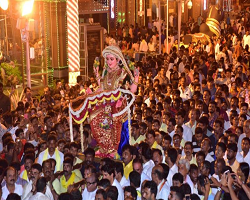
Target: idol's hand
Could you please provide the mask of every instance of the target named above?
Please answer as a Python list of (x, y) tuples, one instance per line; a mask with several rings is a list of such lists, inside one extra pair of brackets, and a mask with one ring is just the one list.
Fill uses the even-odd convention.
[(140, 67), (134, 69), (134, 76), (135, 78), (139, 78), (139, 73), (140, 75), (139, 68)]
[(94, 65), (93, 69), (95, 76), (97, 80), (100, 79), (99, 72), (99, 66), (95, 67)]

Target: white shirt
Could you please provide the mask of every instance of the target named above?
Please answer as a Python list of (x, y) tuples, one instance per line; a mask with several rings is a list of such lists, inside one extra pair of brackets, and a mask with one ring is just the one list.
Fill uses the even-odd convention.
[(167, 182), (169, 186), (170, 186), (174, 185), (172, 183), (172, 178), (174, 174), (178, 173), (178, 168), (176, 164), (175, 164), (170, 168), (169, 173), (167, 178)]
[(186, 141), (190, 141), (191, 143), (193, 134), (192, 132), (192, 129), (187, 126), (188, 125), (183, 124), (182, 126), (183, 130), (183, 139)]
[(47, 196), (40, 192), (35, 193), (37, 194), (31, 196), (29, 199), (30, 200), (50, 200)]
[(153, 180), (147, 175), (143, 172), (142, 171), (141, 178), (141, 184), (140, 185), (146, 180), (152, 181), (150, 180)]
[[(10, 193), (7, 187), (7, 185), (5, 185), (2, 189), (2, 200), (6, 200), (8, 196)], [(14, 193), (18, 194), (20, 197), (22, 194), (23, 190), (22, 186), (15, 183), (15, 188)]]
[[(124, 200), (124, 192), (119, 182), (115, 179), (114, 180), (112, 186), (115, 186), (117, 188), (118, 192), (118, 199), (116, 200)], [(83, 199), (85, 199), (84, 197)]]
[(149, 179), (152, 179), (151, 172), (152, 174), (152, 170), (155, 165), (153, 161), (151, 160), (150, 160), (144, 164), (143, 165), (143, 172), (149, 177), (151, 178)]
[(192, 93), (189, 87), (187, 85), (184, 91), (183, 91), (181, 87), (178, 88), (180, 92), (180, 98), (181, 96), (183, 103), (186, 99), (187, 100), (192, 98)]
[(243, 133), (239, 136), (238, 141), (238, 143), (237, 148), (238, 146), (238, 151), (241, 152), (242, 151), (241, 144), (244, 137), (246, 137), (246, 135), (247, 134)]
[(140, 49), (139, 50), (143, 52), (147, 52), (148, 50), (148, 46), (146, 41), (144, 40), (142, 40), (140, 44)]
[(210, 162), (210, 163), (214, 161), (214, 158), (208, 153), (206, 156), (205, 160)]
[(88, 188), (85, 188), (82, 194), (82, 198), (88, 200), (95, 200), (95, 197), (97, 189), (96, 190), (92, 192), (88, 192), (87, 189)]
[(250, 48), (250, 35), (246, 36), (245, 34), (243, 37), (243, 47), (245, 50), (245, 46), (248, 45)]
[(170, 194), (170, 189), (166, 183), (165, 181), (164, 183), (164, 178), (161, 183), (157, 186), (157, 194), (156, 199), (159, 199), (168, 200), (169, 192)]
[[(46, 150), (45, 150), (39, 154), (38, 161), (37, 161), (42, 167), (43, 160), (44, 162), (43, 156), (44, 158), (44, 154)], [(61, 166), (63, 165), (64, 158), (64, 154), (59, 151), (59, 155), (61, 159), (60, 160), (61, 163), (58, 164)], [(54, 151), (54, 153), (51, 157), (49, 153), (48, 154), (47, 158), (45, 160), (52, 158), (56, 160), (56, 156)], [(58, 162), (55, 167), (55, 171), (56, 173), (57, 169)]]
[(122, 188), (123, 188), (130, 185), (129, 179), (128, 181), (125, 177), (126, 176), (123, 176), (120, 182), (119, 182)]
[[(29, 200), (29, 199), (32, 195), (31, 191), (32, 189), (32, 183), (33, 185), (32, 179), (31, 182), (30, 180), (26, 186), (24, 186), (22, 194), (22, 200)], [(49, 200), (54, 200), (52, 193), (49, 186), (47, 184), (46, 189), (46, 190), (45, 194)]]
[(250, 163), (250, 149), (245, 157), (243, 157), (243, 152), (244, 151), (240, 152), (241, 157), (239, 158), (238, 156), (238, 159), (236, 154), (236, 159), (239, 163), (243, 162)]

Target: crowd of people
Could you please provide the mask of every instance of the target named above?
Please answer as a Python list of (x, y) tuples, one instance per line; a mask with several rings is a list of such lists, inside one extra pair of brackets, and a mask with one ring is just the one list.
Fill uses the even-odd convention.
[[(187, 48), (183, 45), (178, 48), (175, 43), (169, 43), (169, 53), (165, 49), (161, 55), (147, 55), (135, 62), (136, 66), (140, 68), (139, 79), (137, 85), (136, 99), (131, 109), (131, 137), (130, 144), (124, 145), (119, 159), (114, 159), (109, 157), (99, 158), (95, 156), (98, 146), (92, 135), (88, 119), (84, 122), (82, 139), (80, 133), (80, 125), (73, 123), (73, 141), (70, 140), (69, 117), (68, 102), (80, 95), (84, 95), (98, 90), (98, 83), (94, 76), (87, 82), (79, 80), (77, 85), (70, 87), (58, 80), (55, 89), (44, 87), (44, 93), (40, 99), (34, 97), (30, 88), (25, 88), (23, 97), (15, 109), (11, 109), (11, 99), (3, 93), (3, 85), (0, 83), (0, 106), (1, 110), (0, 127), (0, 175), (1, 185), (0, 194), (2, 200), (69, 200), (156, 200), (190, 200), (250, 199), (249, 165), (250, 161), (250, 117), (249, 113), (250, 85), (249, 48), (250, 44), (249, 25), (249, 13), (247, 12), (235, 20), (230, 20), (229, 15), (225, 22), (221, 22), (223, 29), (220, 37), (215, 36), (205, 43), (190, 44)], [(124, 50), (131, 49), (136, 52), (154, 52), (157, 45), (157, 26), (150, 30), (144, 27), (132, 27), (123, 33), (118, 28), (118, 34), (123, 40), (106, 39), (107, 45), (116, 43)]]

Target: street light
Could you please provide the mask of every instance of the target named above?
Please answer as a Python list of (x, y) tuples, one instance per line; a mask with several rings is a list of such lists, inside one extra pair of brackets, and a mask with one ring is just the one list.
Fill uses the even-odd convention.
[(0, 2), (0, 6), (3, 10), (7, 10), (8, 8), (8, 0), (1, 0)]
[[(25, 40), (22, 40), (26, 42), (26, 66), (27, 82), (27, 86), (31, 88), (31, 82), (30, 65), (30, 54), (29, 49), (30, 51), (29, 44), (29, 33), (30, 29), (29, 24), (29, 20), (26, 20), (26, 22), (24, 30), (24, 36)], [(22, 16), (26, 16), (30, 14), (31, 13), (33, 8), (34, 0), (30, 0), (23, 3), (22, 13)]]

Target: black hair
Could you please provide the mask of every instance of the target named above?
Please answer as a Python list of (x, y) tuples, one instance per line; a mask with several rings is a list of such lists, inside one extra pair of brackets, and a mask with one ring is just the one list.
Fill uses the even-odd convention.
[(162, 166), (163, 170), (163, 179), (165, 179), (166, 180), (168, 176), (169, 172), (169, 166), (164, 163), (160, 163), (159, 165)]
[(181, 191), (180, 187), (176, 186), (171, 186), (170, 189), (170, 191), (174, 191), (176, 196), (177, 196), (179, 200), (182, 200), (183, 199), (183, 195)]
[(95, 157), (95, 152), (93, 148), (88, 147), (84, 152), (85, 157), (86, 155), (90, 155), (94, 157)]
[(124, 193), (127, 192), (131, 193), (131, 196), (135, 199), (137, 199), (137, 192), (135, 188), (131, 186), (126, 186), (124, 189)]
[(64, 159), (63, 164), (65, 164), (66, 163), (71, 165), (72, 168), (73, 166), (73, 159), (69, 157), (68, 157)]
[(241, 162), (240, 164), (239, 162), (239, 166), (245, 177), (245, 181), (246, 183), (249, 175), (249, 164), (245, 162)]
[(183, 194), (186, 195), (186, 194), (189, 195), (191, 194), (191, 188), (189, 184), (187, 183), (183, 183), (180, 187), (180, 192), (181, 190)]
[(66, 192), (67, 193), (61, 193), (58, 198), (58, 200), (72, 200), (73, 198), (71, 194)]
[(136, 171), (132, 171), (132, 173), (131, 171), (129, 175), (130, 185), (132, 184), (136, 187), (134, 188), (139, 188), (140, 187), (141, 179), (141, 175)]
[(115, 162), (115, 169), (116, 173), (121, 173), (122, 177), (124, 174), (123, 164), (120, 162)]
[(6, 200), (21, 200), (21, 198), (18, 194), (14, 193), (11, 193), (8, 195)]
[(31, 167), (31, 168), (36, 169), (39, 171), (40, 174), (42, 171), (42, 166), (38, 163), (33, 163)]
[(21, 166), (20, 162), (13, 162), (8, 166), (10, 166), (16, 169), (16, 171), (20, 171)]
[(114, 177), (115, 175), (115, 170), (114, 165), (108, 164), (104, 164), (106, 165), (102, 166), (101, 171), (107, 172), (110, 176), (112, 173)]
[(105, 189), (109, 187), (110, 185), (111, 187), (110, 181), (107, 179), (101, 179), (98, 183), (98, 187), (101, 187)]
[(178, 155), (178, 153), (176, 149), (174, 148), (169, 148), (167, 151), (168, 156), (173, 164), (174, 163), (175, 163), (177, 159)]
[(150, 191), (153, 195), (154, 193), (155, 198), (157, 194), (157, 186), (155, 182), (153, 181), (148, 181), (144, 184), (144, 188), (146, 188), (150, 189)]
[[(103, 189), (98, 189), (96, 192), (96, 194), (101, 194), (103, 197), (103, 199), (107, 199), (107, 194), (105, 190)], [(80, 192), (79, 193), (81, 192), (78, 190), (76, 190)], [(81, 196), (82, 198), (82, 195)], [(75, 200), (75, 199), (74, 198), (74, 200)]]
[(235, 152), (239, 151), (238, 150), (237, 144), (235, 143), (230, 143), (227, 145), (227, 149), (229, 149)]
[(47, 183), (46, 178), (45, 177), (41, 177), (37, 180), (36, 184), (36, 188), (37, 192), (43, 192), (46, 187)]
[(173, 182), (174, 180), (177, 181), (178, 181), (182, 184), (184, 180), (184, 178), (182, 174), (178, 172), (179, 173), (175, 173), (172, 178)]
[(107, 192), (107, 198), (110, 198), (112, 200), (117, 200), (118, 198), (118, 189), (114, 186), (110, 186), (107, 190), (106, 194)]

